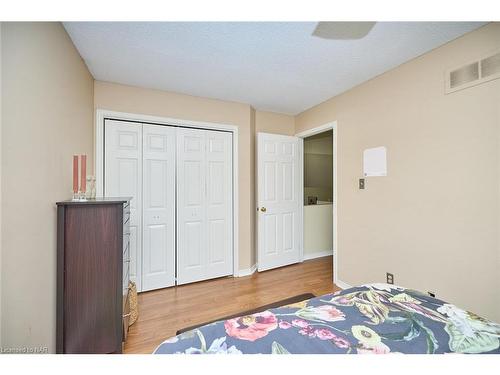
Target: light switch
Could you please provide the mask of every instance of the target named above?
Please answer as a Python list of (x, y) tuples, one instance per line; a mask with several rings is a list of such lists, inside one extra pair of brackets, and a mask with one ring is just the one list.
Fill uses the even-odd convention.
[(364, 178), (360, 178), (359, 181), (359, 189), (365, 189), (365, 180)]

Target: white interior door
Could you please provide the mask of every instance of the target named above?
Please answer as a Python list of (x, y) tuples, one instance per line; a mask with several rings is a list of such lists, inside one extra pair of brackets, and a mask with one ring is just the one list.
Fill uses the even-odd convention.
[(188, 129), (178, 128), (177, 133), (177, 284), (183, 284), (232, 274), (232, 237), (233, 233), (232, 204), (232, 135), (228, 133), (196, 129)]
[(303, 207), (302, 186), (302, 174), (303, 168), (302, 155), (303, 139), (295, 137), (264, 133), (257, 133), (257, 164), (258, 244), (258, 270), (261, 271), (299, 262), (302, 256)]
[(142, 291), (151, 290), (175, 285), (175, 190), (176, 168), (175, 164), (176, 156), (176, 128), (167, 126), (143, 124), (142, 128), (143, 152), (143, 226)]
[(142, 290), (141, 278), (142, 238), (141, 222), (142, 218), (142, 135), (141, 124), (129, 122), (105, 119), (105, 138), (104, 195), (108, 197), (131, 197), (130, 234), (130, 279), (136, 283), (138, 291)]

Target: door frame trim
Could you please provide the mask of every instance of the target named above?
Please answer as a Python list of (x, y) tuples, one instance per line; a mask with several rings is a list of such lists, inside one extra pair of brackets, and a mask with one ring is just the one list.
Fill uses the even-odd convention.
[(104, 170), (103, 166), (104, 160), (104, 119), (110, 119), (128, 121), (132, 121), (159, 125), (196, 128), (207, 130), (215, 130), (231, 132), (233, 136), (232, 146), (233, 156), (233, 195), (232, 193), (233, 202), (233, 276), (238, 278), (239, 272), (239, 211), (239, 195), (238, 172), (239, 157), (238, 156), (238, 127), (234, 125), (218, 123), (195, 121), (155, 116), (114, 111), (98, 108), (95, 117), (94, 169), (96, 177), (96, 196), (104, 196)]
[[(338, 132), (337, 121), (333, 121), (295, 134), (296, 137), (303, 138), (322, 133), (326, 131), (332, 130), (333, 134), (333, 145), (332, 143), (333, 151), (333, 282), (337, 285), (342, 282), (338, 279), (338, 232), (337, 228), (338, 224), (338, 210), (337, 187), (338, 152), (337, 145)], [(303, 187), (304, 181), (304, 175), (302, 174), (301, 182)], [(302, 240), (304, 237), (302, 234)]]

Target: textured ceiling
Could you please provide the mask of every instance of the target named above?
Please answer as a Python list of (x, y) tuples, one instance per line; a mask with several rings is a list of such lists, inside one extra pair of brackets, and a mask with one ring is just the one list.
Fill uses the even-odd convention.
[(384, 22), (376, 24), (366, 37), (358, 40), (329, 40), (311, 36), (317, 24), (309, 22), (193, 22), (147, 22), (143, 23), (115, 22), (66, 22), (64, 26), (95, 79), (105, 81), (251, 104), (257, 109), (290, 114), (296, 114), (466, 33), (479, 27), (483, 23), (463, 22)]

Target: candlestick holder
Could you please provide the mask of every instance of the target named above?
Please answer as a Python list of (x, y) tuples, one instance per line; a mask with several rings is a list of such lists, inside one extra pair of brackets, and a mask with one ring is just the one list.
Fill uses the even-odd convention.
[[(86, 192), (87, 188), (86, 179), (86, 172), (87, 156), (84, 154), (80, 155), (73, 155), (73, 190), (72, 201), (87, 201), (87, 196)], [(79, 174), (79, 166), (81, 172)]]
[(88, 199), (86, 195), (86, 194), (87, 193), (80, 190), (77, 193), (73, 193), (72, 200), (75, 201), (87, 201)]

